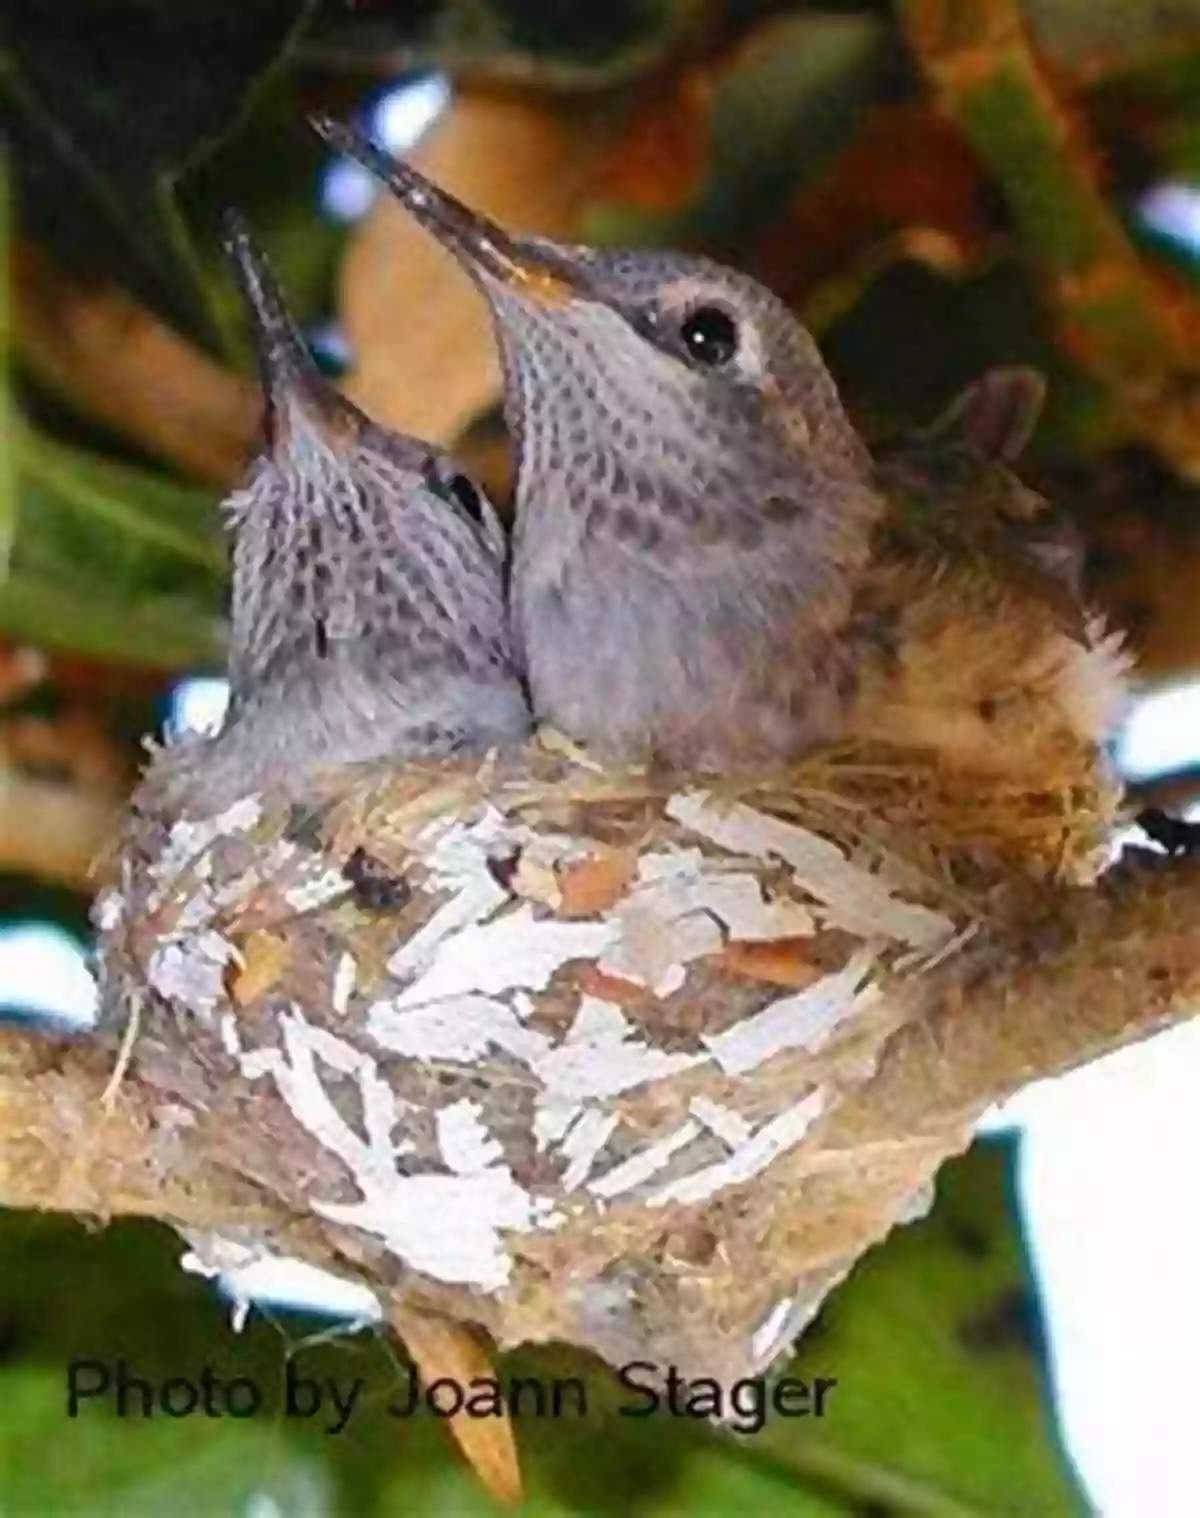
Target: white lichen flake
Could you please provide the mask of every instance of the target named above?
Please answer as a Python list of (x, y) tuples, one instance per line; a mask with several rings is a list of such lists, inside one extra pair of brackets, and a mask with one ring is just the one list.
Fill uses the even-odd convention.
[(194, 865), (216, 839), (252, 829), (262, 818), (262, 805), (257, 795), (250, 795), (240, 799), (216, 817), (197, 821), (182, 819), (173, 824), (167, 843), (152, 870), (154, 877), (168, 885), (189, 864)]
[(673, 1202), (691, 1205), (705, 1200), (728, 1187), (746, 1182), (765, 1170), (778, 1157), (797, 1145), (824, 1109), (826, 1098), (824, 1091), (818, 1090), (793, 1107), (763, 1125), (748, 1138), (726, 1159), (671, 1182), (648, 1198), (649, 1204), (655, 1206)]
[(469, 925), (439, 946), (427, 971), (391, 1002), (396, 1009), (419, 1006), (450, 996), (477, 993), (492, 996), (517, 988), (533, 991), (545, 990), (556, 971), (572, 960), (595, 960), (618, 933), (614, 922), (560, 922), (536, 919), (533, 906), (526, 904), (492, 923)]
[(463, 1175), (473, 1175), (481, 1173), (503, 1158), (502, 1146), (489, 1132), (482, 1119), (482, 1108), (477, 1102), (462, 1100), (435, 1112), (435, 1121), (439, 1148), (448, 1170)]
[[(372, 1236), (409, 1268), (439, 1282), (497, 1294), (513, 1277), (508, 1235), (547, 1230), (636, 1207), (697, 1206), (752, 1181), (789, 1153), (792, 1170), (808, 1161), (793, 1153), (847, 1084), (869, 1068), (876, 1051), (866, 1036), (858, 1070), (838, 1045), (837, 1083), (805, 1062), (882, 994), (872, 979), (884, 963), (922, 969), (974, 931), (921, 904), (922, 876), (891, 870), (865, 850), (856, 857), (807, 828), (691, 790), (671, 797), (666, 815), (694, 835), (687, 847), (658, 846), (641, 855), (633, 880), (622, 870), (610, 897), (605, 874), (590, 912), (581, 893), (559, 918), (573, 874), (562, 867), (595, 851), (590, 840), (540, 833), (487, 804), (472, 818), (432, 821), (404, 843), (414, 862), (411, 888), (431, 895), (429, 919), (387, 960), (391, 980), (364, 1010), (359, 961), (343, 949), (329, 968), (329, 1025), (310, 1021), (298, 1006), (279, 1013), (277, 1047), (246, 1047), (254, 1021), (239, 1025), (227, 1007), (217, 1027), (222, 1047), (248, 1081), (270, 1081), (293, 1118), (336, 1165), (310, 1202), (314, 1215)], [(662, 999), (685, 987), (691, 964), (739, 943), (769, 945), (811, 936), (832, 926), (848, 930), (861, 940), (844, 965), (793, 991), (797, 976), (778, 973), (792, 950), (723, 959), (721, 971), (752, 961), (763, 977), (751, 988), (757, 1010), (718, 1033), (662, 1032), (640, 994), (625, 1007), (581, 989), (606, 983), (559, 972), (581, 963), (610, 977), (611, 996), (628, 1001), (615, 980)], [(197, 1012), (216, 1009), (234, 947), (212, 930), (160, 944), (148, 968), (156, 992)], [(167, 851), (167, 868), (192, 860), (188, 896), (211, 911), (213, 892), (193, 863), (216, 837), (257, 823), (260, 803), (249, 796), (216, 819), (176, 827)], [(297, 912), (321, 906), (347, 887), (327, 858), (296, 855), (273, 879)], [(795, 1324), (796, 1302), (778, 1301), (745, 1343), (756, 1362), (768, 1361)], [(404, 1080), (402, 1101), (388, 1080), (401, 1062), (450, 1073), (448, 1084)], [(762, 1079), (755, 1072), (785, 1053), (802, 1056), (781, 1077)], [(119, 903), (98, 905), (98, 919), (117, 924)], [(488, 1083), (466, 1084), (484, 1060)], [(534, 1148), (544, 1162), (525, 1167)]]
[(588, 1098), (611, 1097), (651, 1081), (660, 1080), (704, 1062), (704, 1054), (672, 1053), (654, 1048), (634, 1037), (634, 1029), (619, 1006), (585, 995), (563, 1043), (532, 1061), (532, 1068), (544, 1084), (546, 1100), (551, 1103), (575, 1102)]
[(704, 1036), (706, 1046), (726, 1074), (737, 1075), (750, 1071), (785, 1050), (802, 1048), (815, 1053), (839, 1025), (863, 1006), (863, 997), (878, 994), (866, 984), (877, 955), (868, 947), (857, 951), (843, 969), (825, 976), (802, 991), (779, 998), (762, 1011), (718, 1034)]
[[(392, 1139), (400, 1107), (372, 1058), (306, 1019), (298, 1009), (281, 1017), (282, 1049), (257, 1050), (242, 1059), (242, 1073), (254, 1079), (270, 1074), (292, 1115), (322, 1146), (342, 1161), (362, 1197), (349, 1203), (313, 1199), (313, 1211), (331, 1221), (376, 1235), (411, 1267), (442, 1281), (498, 1290), (508, 1279), (512, 1266), (502, 1244), (500, 1229), (529, 1229), (539, 1214), (538, 1206), (502, 1164), (494, 1164), (467, 1130), (477, 1117), (464, 1109), (438, 1135), (459, 1161), (470, 1155), (470, 1174), (403, 1174), (396, 1163), (408, 1146)], [(317, 1060), (359, 1079), (364, 1133), (358, 1135), (337, 1111), (320, 1077)]]
[(349, 888), (346, 877), (340, 869), (322, 866), (311, 878), (302, 881), (284, 892), (284, 898), (288, 905), (298, 912), (311, 911), (340, 895), (346, 894)]
[(529, 1065), (550, 1051), (553, 1043), (547, 1034), (525, 1028), (513, 1007), (495, 998), (474, 995), (453, 996), (424, 1006), (400, 1011), (392, 1001), (376, 1002), (367, 1011), (366, 1030), (380, 1045), (397, 1054), (424, 1061), (451, 1060), (469, 1062), (482, 1057), (492, 1048), (500, 1050)]
[(760, 812), (743, 803), (727, 805), (715, 801), (707, 791), (677, 793), (666, 803), (666, 815), (729, 852), (754, 856), (764, 861), (781, 860), (790, 866), (797, 884), (824, 905), (823, 921), (864, 938), (888, 938), (932, 952), (954, 934), (955, 924), (943, 913), (896, 898), (888, 881), (851, 861), (838, 845), (808, 830)]
[(357, 962), (349, 952), (343, 952), (338, 959), (333, 978), (331, 993), (331, 1006), (336, 1015), (343, 1018), (347, 1015), (357, 979)]
[(570, 1128), (562, 1142), (561, 1152), (568, 1162), (561, 1181), (563, 1191), (569, 1193), (583, 1185), (590, 1175), (597, 1158), (619, 1124), (618, 1115), (598, 1109), (591, 1109), (584, 1113)]
[(203, 1017), (210, 1017), (224, 996), (224, 978), (227, 966), (238, 957), (233, 944), (215, 932), (208, 931), (190, 939), (162, 943), (152, 953), (147, 964), (147, 978), (150, 985), (159, 995)]
[(609, 1199), (635, 1189), (667, 1165), (674, 1155), (702, 1134), (703, 1130), (699, 1124), (688, 1119), (675, 1131), (619, 1164), (588, 1184), (588, 1190), (597, 1197)]

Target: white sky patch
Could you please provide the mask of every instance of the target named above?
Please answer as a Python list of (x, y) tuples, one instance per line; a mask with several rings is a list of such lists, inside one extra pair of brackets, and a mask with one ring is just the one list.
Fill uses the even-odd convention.
[(386, 91), (378, 100), (370, 114), (369, 131), (393, 155), (403, 154), (415, 146), (449, 105), (452, 95), (450, 79), (444, 74), (432, 72), (409, 80)]
[(223, 723), (228, 707), (230, 695), (229, 682), (223, 678), (195, 678), (180, 682), (172, 692), (170, 710), (166, 726), (169, 737), (175, 738), (189, 732), (214, 736)]
[(98, 991), (95, 979), (88, 968), (83, 949), (69, 934), (50, 923), (25, 923), (0, 930), (0, 1005), (36, 1015), (57, 1018), (74, 1025), (94, 1024), (98, 1010)]
[(266, 1303), (282, 1309), (314, 1308), (364, 1324), (382, 1319), (382, 1308), (374, 1292), (360, 1282), (348, 1280), (294, 1258), (270, 1256), (261, 1258), (246, 1266), (222, 1272), (220, 1283), (222, 1289), (251, 1302)]
[(190, 1231), (189, 1240), (191, 1247), (180, 1257), (180, 1268), (186, 1272), (212, 1279), (227, 1271), (241, 1270), (262, 1258), (266, 1252), (261, 1246), (225, 1236), (215, 1232)]
[(733, 1075), (750, 1071), (784, 1050), (803, 1048), (814, 1051), (820, 1048), (837, 1026), (862, 1005), (861, 996), (879, 994), (865, 985), (876, 956), (868, 947), (857, 951), (842, 970), (827, 975), (801, 991), (783, 997), (768, 1005), (763, 1011), (718, 1034), (704, 1037), (704, 1042), (725, 1073)]
[(1181, 244), (1194, 254), (1200, 253), (1200, 185), (1177, 181), (1170, 181), (1156, 185), (1146, 192), (1138, 206), (1138, 214), (1147, 227)]
[(864, 938), (889, 937), (923, 949), (935, 949), (954, 933), (954, 923), (942, 913), (898, 899), (885, 879), (851, 862), (837, 845), (806, 829), (769, 816), (741, 803), (729, 805), (714, 801), (708, 792), (678, 793), (667, 802), (666, 815), (734, 854), (748, 854), (767, 860), (778, 857), (792, 867), (797, 884), (825, 904), (824, 920)]
[(1184, 768), (1200, 762), (1200, 680), (1165, 686), (1141, 698), (1131, 710), (1117, 744), (1116, 760), (1119, 770), (1130, 780), (1143, 780), (1161, 772)]

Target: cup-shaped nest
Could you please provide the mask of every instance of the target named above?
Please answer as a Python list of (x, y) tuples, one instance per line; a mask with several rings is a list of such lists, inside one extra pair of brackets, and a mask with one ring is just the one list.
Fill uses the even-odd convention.
[(780, 776), (674, 783), (649, 771), (607, 772), (546, 737), (512, 760), (326, 771), (305, 794), (248, 794), (216, 816), (182, 816), (171, 796), (176, 750), (154, 761), (97, 912), (105, 1007), (161, 1134), (163, 1165), (199, 1124), (212, 1166), (258, 1203), (189, 1234), (213, 1266), (284, 1252), (362, 1276), (394, 1297), (484, 1327), (502, 1344), (554, 1338), (589, 1347), (615, 1364), (642, 1358), (693, 1375), (734, 1377), (767, 1367), (865, 1247), (924, 1206), (938, 1164), (969, 1140), (973, 1109), (915, 1123), (872, 1096), (889, 1043), (922, 1012), (921, 987), (948, 972), (1015, 909), (1030, 880), (1091, 869), (1109, 829), (1116, 794), (1102, 780), (1088, 796), (1010, 794), (911, 754), (819, 753)]

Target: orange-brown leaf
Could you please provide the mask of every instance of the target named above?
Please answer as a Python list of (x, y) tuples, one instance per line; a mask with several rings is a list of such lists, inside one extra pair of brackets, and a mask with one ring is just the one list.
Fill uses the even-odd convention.
[(162, 460), (204, 479), (227, 485), (239, 474), (257, 441), (261, 410), (258, 387), (212, 361), (124, 292), (113, 286), (86, 286), (73, 279), (39, 249), (18, 244), (12, 258), (15, 328), (20, 355), (34, 375), (73, 405)]
[[(409, 1308), (394, 1307), (389, 1316), (426, 1384), (442, 1376), (461, 1386), (476, 1378), (494, 1378), (495, 1372), (490, 1355), (468, 1327), (437, 1316), (427, 1315)], [(522, 1499), (521, 1474), (512, 1423), (507, 1413), (500, 1417), (476, 1417), (464, 1412), (448, 1419), (450, 1431), (488, 1492), (505, 1506), (516, 1506)]]
[(810, 962), (811, 942), (800, 937), (770, 941), (730, 941), (716, 958), (720, 968), (730, 974), (791, 988), (802, 988), (820, 978), (823, 972)]
[(687, 205), (699, 193), (707, 176), (711, 154), (714, 89), (710, 73), (695, 69), (679, 73), (672, 81), (656, 81), (652, 92), (636, 109), (625, 132), (611, 154), (599, 187), (602, 195), (638, 209), (660, 213), (676, 211)]
[(229, 984), (230, 995), (240, 1005), (246, 1005), (255, 1001), (272, 989), (279, 981), (287, 968), (290, 958), (290, 949), (286, 940), (261, 930), (249, 935), (241, 949), (242, 962), (233, 975)]
[[(454, 258), (384, 193), (351, 240), (341, 272), (339, 302), (346, 334), (355, 357), (346, 389), (376, 420), (442, 443), (453, 443), (464, 427), (500, 397), (500, 377), (494, 339), (482, 299)], [(596, 110), (573, 99), (565, 107), (545, 97), (518, 97), (466, 90), (409, 157), (420, 169), (469, 204), (516, 230), (556, 237), (573, 236), (580, 208), (595, 180), (611, 133)]]
[(558, 915), (569, 918), (588, 917), (605, 912), (624, 896), (636, 875), (638, 858), (633, 851), (615, 850), (570, 863), (561, 870), (558, 878), (562, 904)]

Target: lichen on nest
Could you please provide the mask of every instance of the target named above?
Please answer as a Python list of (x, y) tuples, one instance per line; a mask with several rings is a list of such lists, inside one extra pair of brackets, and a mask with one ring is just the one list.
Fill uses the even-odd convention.
[(153, 762), (96, 911), (109, 1036), (127, 1035), (135, 1078), (177, 1124), (180, 1108), (206, 1117), (215, 1161), (319, 1235), (321, 1263), (339, 1263), (453, 1317), (485, 1326), (501, 1343), (560, 1337), (619, 1362), (639, 1357), (705, 1374), (739, 1375), (768, 1364), (865, 1245), (922, 1202), (939, 1159), (967, 1141), (963, 1122), (870, 1152), (827, 1149), (822, 1136), (842, 1103), (874, 1075), (883, 1047), (912, 1013), (904, 988), (950, 959), (1006, 908), (1001, 883), (1018, 857), (1030, 874), (1089, 871), (1116, 801), (1099, 783), (1089, 809), (1070, 797), (990, 792), (920, 756), (858, 749), (815, 754), (783, 775), (685, 783), (648, 771), (605, 772), (550, 734), (513, 759), (325, 771), (306, 792), (245, 795), (214, 817), (180, 816), (172, 798), (172, 749)]

